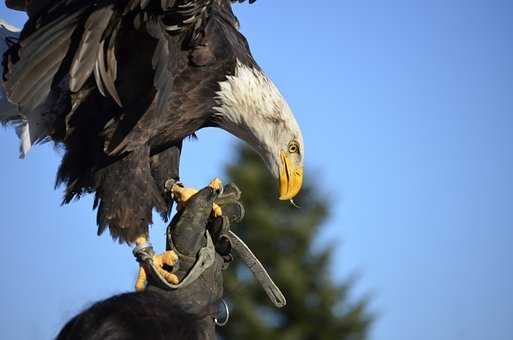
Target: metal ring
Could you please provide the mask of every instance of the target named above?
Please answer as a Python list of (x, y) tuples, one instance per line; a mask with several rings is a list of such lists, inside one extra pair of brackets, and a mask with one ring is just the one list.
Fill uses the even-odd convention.
[(222, 299), (222, 304), (224, 305), (226, 317), (225, 316), (225, 320), (221, 321), (219, 321), (217, 317), (215, 318), (214, 319), (215, 324), (219, 327), (223, 327), (227, 325), (230, 319), (230, 311), (228, 305), (224, 299)]
[(135, 255), (136, 257), (138, 253), (145, 249), (151, 248), (152, 246), (153, 245), (149, 242), (146, 242), (135, 246), (133, 250), (134, 257)]

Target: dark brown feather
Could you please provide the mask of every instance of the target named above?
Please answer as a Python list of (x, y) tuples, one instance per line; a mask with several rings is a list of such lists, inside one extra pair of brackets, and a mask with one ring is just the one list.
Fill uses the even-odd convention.
[(24, 109), (31, 125), (42, 127), (35, 133), (40, 140), (49, 136), (57, 143), (62, 143), (66, 150), (55, 183), (67, 186), (63, 203), (67, 203), (88, 193), (95, 193), (99, 234), (109, 227), (112, 236), (122, 242), (131, 242), (148, 231), (148, 225), (152, 223), (152, 212), (155, 208), (165, 219), (170, 209), (171, 201), (165, 189), (166, 180), (179, 178), (179, 163), (182, 140), (204, 127), (213, 125), (212, 114), (219, 83), (234, 73), (237, 60), (256, 68), (245, 39), (237, 30), (238, 22), (231, 9), (231, 0), (134, 0), (122, 1), (106, 0), (94, 5), (85, 0), (57, 0), (48, 3), (47, 10), (30, 17), (22, 32), (20, 43), (13, 48), (6, 62), (6, 85), (10, 99)]
[(21, 41), (19, 52), (19, 61), (9, 67), (9, 71), (6, 76), (5, 86), (7, 94), (12, 102), (18, 103), (24, 111), (31, 111), (44, 102), (50, 92), (54, 78), (68, 52), (68, 49), (71, 43), (70, 39), (74, 32), (80, 18), (82, 12), (78, 12), (64, 18), (60, 18), (48, 24), (48, 29), (39, 31), (30, 36), (26, 39)]
[(150, 163), (150, 146), (144, 146), (97, 171), (95, 175), (95, 185), (96, 191), (95, 204), (98, 208), (98, 234), (100, 234), (108, 227), (113, 238), (132, 243), (138, 237), (148, 233), (148, 225), (152, 224), (152, 212), (155, 207), (161, 214), (167, 214), (168, 206), (157, 186), (151, 172)]
[(98, 56), (98, 50), (104, 46), (99, 44), (101, 40), (113, 14), (113, 6), (108, 6), (94, 11), (86, 21), (82, 38), (69, 72), (70, 80), (70, 89), (72, 92), (76, 92), (83, 86), (85, 82), (90, 76), (96, 63)]

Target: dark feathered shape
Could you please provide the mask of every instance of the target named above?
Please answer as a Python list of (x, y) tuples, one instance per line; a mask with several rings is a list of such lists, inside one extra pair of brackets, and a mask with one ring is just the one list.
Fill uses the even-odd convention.
[(231, 0), (99, 0), (58, 0), (54, 1), (30, 1), (26, 8), (15, 1), (8, 2), (9, 6), (26, 9), (30, 15), (17, 43), (5, 54), (4, 67), (5, 86), (9, 99), (20, 108), (19, 116), (4, 119), (22, 118), (28, 122), (31, 143), (50, 139), (66, 149), (55, 183), (67, 186), (63, 203), (67, 203), (87, 193), (95, 193), (95, 205), (98, 209), (98, 232), (102, 233), (108, 226), (113, 237), (124, 242), (132, 242), (139, 236), (146, 234), (154, 208), (166, 218), (171, 203), (163, 185), (167, 179), (177, 179), (182, 140), (204, 127), (216, 125), (211, 116), (219, 83), (234, 73), (236, 62), (242, 62), (256, 68), (244, 37), (238, 32), (238, 22), (231, 9)]
[(72, 42), (71, 38), (84, 10), (80, 10), (73, 14), (57, 18), (47, 24), (47, 29), (37, 31), (21, 41), (16, 56), (7, 55), (7, 70), (5, 76), (5, 86), (7, 94), (11, 101), (20, 105), (23, 112), (31, 112), (44, 103), (49, 94), (57, 73), (62, 65)]
[(113, 10), (112, 6), (108, 6), (93, 12), (89, 17), (84, 26), (84, 30), (80, 44), (75, 54), (75, 56), (69, 72), (70, 82), (70, 88), (71, 92), (77, 92), (82, 88), (85, 82), (90, 76), (95, 66), (98, 59), (104, 60), (103, 55), (99, 55), (100, 49), (103, 53), (104, 46), (103, 42), (100, 44), (108, 24), (113, 14)]

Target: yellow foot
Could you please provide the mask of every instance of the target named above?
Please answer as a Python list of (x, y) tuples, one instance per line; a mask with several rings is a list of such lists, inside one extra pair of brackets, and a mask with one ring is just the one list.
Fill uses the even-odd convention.
[[(178, 258), (177, 254), (173, 251), (167, 251), (159, 255), (153, 256), (153, 262), (159, 274), (169, 283), (175, 285), (179, 283), (179, 279), (176, 275), (169, 272), (164, 269), (164, 265), (170, 266), (174, 266), (177, 262)], [(147, 284), (147, 276), (148, 278), (147, 270), (144, 265), (140, 266), (135, 288), (138, 292), (144, 290)]]
[[(169, 266), (173, 266), (177, 263), (178, 259), (177, 254), (173, 251), (167, 251), (159, 255), (153, 256), (153, 262), (159, 274), (169, 283), (175, 285), (179, 283), (178, 277), (176, 275), (169, 272), (164, 269), (165, 265)], [(138, 292), (144, 290), (147, 284), (147, 279), (148, 275), (147, 270), (144, 265), (140, 266), (138, 276), (136, 282), (135, 288)], [(147, 243), (147, 238), (143, 236), (137, 239), (136, 242), (137, 245), (141, 245)]]
[(221, 190), (223, 186), (222, 187), (222, 182), (219, 178), (215, 178), (209, 183), (209, 187), (213, 188), (215, 190)]
[[(178, 205), (178, 209), (182, 209), (186, 205), (188, 200), (199, 191), (194, 188), (188, 188), (178, 184), (176, 184), (172, 187), (171, 192), (174, 198)], [(213, 179), (208, 185), (215, 190), (221, 190), (223, 186), (221, 180), (218, 178)], [(222, 210), (220, 206), (214, 203), (213, 206), (213, 213), (214, 217), (218, 217), (222, 216)]]
[(213, 216), (217, 218), (217, 217), (221, 217), (222, 215), (222, 208), (218, 205), (215, 203), (213, 203)]

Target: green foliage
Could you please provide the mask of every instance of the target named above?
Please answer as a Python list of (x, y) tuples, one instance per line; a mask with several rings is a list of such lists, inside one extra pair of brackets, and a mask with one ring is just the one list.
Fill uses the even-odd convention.
[(234, 226), (234, 230), (243, 238), (264, 264), (275, 281), (285, 294), (288, 304), (284, 309), (278, 310), (273, 307), (262, 290), (245, 267), (237, 262), (233, 263), (225, 276), (226, 295), (231, 303), (233, 314), (229, 326), (220, 330), (220, 334), (224, 340), (275, 340), (312, 340), (365, 339), (371, 320), (367, 312), (366, 301), (352, 302), (348, 301), (349, 283), (337, 284), (330, 277), (329, 270), (332, 257), (332, 249), (313, 250), (312, 244), (328, 216), (329, 210), (329, 202), (327, 197), (323, 197), (316, 187), (307, 181), (297, 202), (301, 208), (297, 209), (291, 205), (277, 200), (277, 184), (256, 154), (245, 147), (241, 147), (237, 161), (228, 168), (229, 179), (238, 185), (243, 192), (243, 200), (246, 210), (246, 216), (242, 224)]

